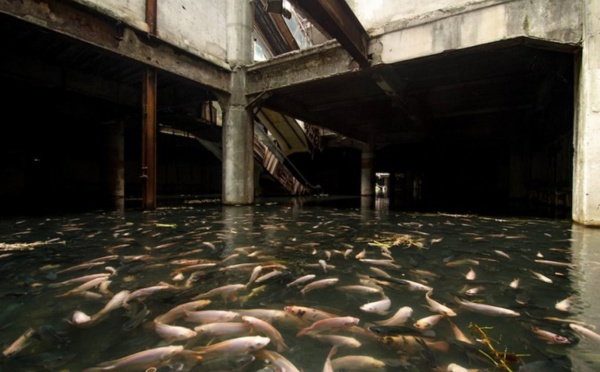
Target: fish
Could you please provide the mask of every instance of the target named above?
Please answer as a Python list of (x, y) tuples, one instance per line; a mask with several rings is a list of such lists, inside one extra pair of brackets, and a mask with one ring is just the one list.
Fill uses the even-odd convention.
[(555, 308), (560, 311), (568, 312), (572, 304), (572, 302), (573, 296), (570, 296), (566, 298), (560, 301), (559, 301), (555, 304)]
[(404, 306), (399, 309), (392, 317), (384, 320), (374, 321), (375, 324), (385, 326), (400, 325), (404, 325), (408, 319), (412, 316), (413, 312), (412, 308), (408, 306)]
[(272, 371), (274, 372), (302, 372), (294, 364), (282, 355), (277, 352), (265, 349), (261, 349), (254, 353), (255, 357), (277, 368)]
[(434, 314), (436, 315), (432, 315), (419, 319), (412, 325), (416, 328), (422, 331), (425, 330), (433, 328), (441, 319), (447, 317), (446, 315), (442, 314)]
[(313, 322), (324, 319), (336, 317), (336, 315), (325, 311), (314, 308), (294, 305), (289, 305), (284, 307), (284, 311), (297, 317), (308, 321)]
[(470, 268), (470, 269), (466, 275), (465, 276), (466, 279), (471, 281), (476, 279), (476, 272), (472, 269), (474, 268)]
[[(198, 370), (212, 371), (229, 372), (246, 370), (244, 369), (257, 359), (253, 354), (240, 354), (238, 355), (226, 355), (207, 360), (201, 361), (197, 369)], [(185, 365), (179, 368), (175, 368), (168, 371), (183, 371), (190, 367)], [(162, 372), (160, 369), (155, 372)], [(152, 372), (147, 370), (146, 372)]]
[(332, 367), (331, 359), (337, 352), (337, 346), (333, 346), (327, 356), (323, 367), (323, 372), (334, 372), (333, 365)]
[(312, 280), (317, 276), (314, 274), (307, 274), (296, 279), (291, 282), (286, 284), (286, 287), (291, 287), (299, 285), (308, 281)]
[[(221, 296), (223, 300), (235, 299), (238, 295), (238, 291), (243, 290), (247, 288), (247, 284), (228, 284), (213, 289), (209, 291), (195, 296), (191, 299), (194, 300), (208, 298), (216, 296)], [(256, 281), (258, 282), (258, 278)]]
[(108, 280), (108, 276), (102, 276), (89, 280), (74, 288), (68, 291), (55, 296), (58, 297), (63, 297), (73, 295), (83, 294), (90, 289), (99, 286), (103, 282)]
[(549, 278), (540, 273), (536, 272), (532, 270), (529, 271), (533, 274), (534, 274), (535, 277), (540, 280), (547, 283), (553, 283), (552, 279)]
[(186, 340), (197, 336), (197, 332), (186, 327), (170, 325), (161, 323), (154, 322), (155, 328), (156, 333), (162, 338), (170, 342)]
[(250, 279), (248, 279), (248, 283), (245, 284), (248, 285), (249, 285), (253, 283), (260, 274), (263, 268), (261, 265), (258, 265), (252, 269), (252, 273), (250, 275)]
[(475, 287), (469, 288), (465, 290), (465, 295), (470, 296), (475, 296), (485, 289), (485, 287), (483, 286), (477, 286)]
[(494, 252), (500, 256), (505, 257), (503, 258), (511, 259), (510, 255), (509, 255), (503, 251), (499, 250), (494, 250)]
[(331, 366), (334, 371), (385, 371), (387, 367), (384, 361), (375, 358), (371, 356), (365, 355), (348, 355), (331, 360)]
[(510, 309), (495, 306), (486, 304), (478, 303), (471, 302), (466, 300), (462, 300), (458, 297), (454, 297), (455, 301), (463, 307), (468, 310), (475, 312), (493, 316), (500, 316), (517, 317), (521, 314), (517, 312)]
[(194, 351), (203, 358), (209, 359), (227, 354), (230, 355), (252, 353), (262, 349), (270, 343), (270, 339), (268, 337), (258, 336), (243, 336), (218, 342), (207, 346), (202, 346), (193, 348)]
[(430, 298), (431, 295), (434, 289), (430, 289), (430, 290), (426, 292), (425, 297), (427, 302), (428, 302), (430, 310), (447, 316), (456, 316), (457, 314), (450, 308)]
[(236, 322), (223, 322), (217, 321), (196, 326), (194, 329), (198, 336), (214, 338), (222, 340), (252, 335), (252, 329), (248, 323)]
[(162, 323), (169, 324), (182, 317), (186, 315), (186, 311), (193, 311), (204, 307), (209, 305), (213, 301), (206, 299), (201, 299), (188, 302), (178, 305), (165, 313), (157, 316), (154, 320)]
[(519, 288), (520, 280), (519, 278), (515, 278), (509, 285), (509, 287), (513, 289), (517, 289)]
[(383, 315), (388, 314), (388, 311), (391, 305), (391, 301), (387, 296), (382, 299), (377, 301), (367, 303), (360, 306), (360, 309), (365, 312), (378, 314)]
[(123, 371), (127, 370), (131, 371), (144, 370), (152, 367), (158, 364), (169, 360), (184, 350), (184, 348), (181, 344), (176, 346), (168, 346), (149, 349), (139, 352), (114, 360), (101, 363), (98, 366), (85, 369), (81, 372)]
[(101, 278), (106, 278), (110, 276), (112, 274), (108, 273), (98, 273), (96, 274), (92, 274), (71, 279), (56, 283), (52, 283), (48, 284), (48, 288), (55, 288), (63, 286), (70, 285), (76, 283), (80, 283), (89, 281), (94, 279)]
[(142, 288), (134, 291), (130, 293), (125, 302), (126, 304), (134, 299), (140, 298), (143, 299), (159, 291), (176, 288), (171, 285), (165, 284), (159, 284), (159, 285)]
[(267, 322), (261, 319), (248, 315), (244, 315), (241, 319), (244, 323), (248, 324), (253, 330), (269, 338), (273, 344), (275, 344), (278, 352), (283, 352), (289, 350), (289, 348), (286, 344), (281, 334), (274, 326)]
[(449, 317), (446, 317), (446, 319), (449, 323), (454, 336), (458, 341), (469, 344), (473, 344), (473, 343), (460, 329), (455, 323), (453, 323)]
[(399, 269), (403, 267), (402, 266), (398, 264), (393, 262), (392, 260), (386, 259), (374, 259), (360, 258), (359, 261), (373, 265), (382, 266), (391, 268), (395, 269)]
[(574, 323), (569, 323), (569, 327), (574, 331), (581, 336), (585, 338), (593, 341), (597, 343), (600, 343), (600, 334), (599, 334), (592, 330), (584, 326)]
[(320, 341), (328, 343), (338, 347), (359, 348), (362, 344), (360, 341), (353, 337), (333, 334), (306, 333), (307, 335)]
[(359, 318), (348, 316), (342, 317), (335, 317), (319, 320), (313, 323), (308, 327), (303, 328), (298, 331), (296, 335), (298, 337), (303, 335), (309, 332), (320, 332), (325, 331), (336, 330), (348, 327), (354, 325), (358, 325), (359, 321)]
[(479, 265), (479, 261), (478, 260), (470, 259), (461, 259), (457, 260), (451, 261), (445, 263), (445, 266), (452, 267), (464, 265), (472, 265), (476, 266)]
[(441, 340), (434, 341), (423, 336), (407, 335), (398, 335), (396, 336), (384, 336), (379, 339), (380, 343), (389, 348), (409, 355), (423, 350), (424, 345), (438, 352), (447, 352), (449, 348), (449, 345), (447, 341)]
[(390, 278), (382, 277), (371, 277), (383, 281), (391, 282), (395, 283), (408, 286), (408, 290), (413, 291), (424, 291), (426, 292), (432, 290), (433, 288), (427, 285), (417, 282), (405, 279), (389, 277)]
[(232, 321), (240, 317), (240, 314), (236, 312), (227, 310), (204, 310), (192, 311), (184, 310), (185, 316), (184, 320), (188, 322), (199, 323), (208, 323), (217, 322)]
[(566, 337), (557, 334), (531, 325), (531, 331), (535, 334), (537, 338), (544, 340), (550, 344), (567, 344), (571, 341)]
[(334, 286), (339, 280), (339, 278), (327, 278), (318, 280), (307, 284), (302, 288), (300, 292), (304, 295), (305, 295), (310, 292), (317, 289), (321, 289)]
[(533, 260), (538, 263), (545, 264), (553, 266), (564, 267), (572, 268), (573, 269), (577, 268), (577, 265), (571, 263), (548, 260), (536, 259), (537, 260)]
[(22, 350), (27, 346), (28, 346), (30, 342), (32, 337), (36, 334), (35, 330), (31, 326), (22, 334), (9, 346), (3, 350), (3, 357), (10, 357), (18, 353)]
[(341, 286), (335, 287), (336, 290), (344, 292), (351, 292), (365, 294), (371, 294), (382, 293), (382, 289), (381, 287), (377, 287), (364, 285), (345, 285)]

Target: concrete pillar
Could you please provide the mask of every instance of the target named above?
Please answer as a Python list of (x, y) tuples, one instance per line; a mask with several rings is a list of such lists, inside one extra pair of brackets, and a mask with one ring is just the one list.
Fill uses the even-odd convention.
[(125, 210), (125, 187), (124, 152), (125, 145), (124, 134), (124, 124), (121, 120), (117, 122), (106, 125), (106, 149), (107, 153), (106, 160), (106, 185), (107, 189), (106, 192), (108, 196), (107, 205), (109, 209), (121, 212)]
[(252, 114), (246, 109), (248, 103), (245, 92), (246, 88), (246, 73), (245, 66), (253, 62), (253, 43), (252, 38), (254, 9), (251, 1), (227, 0), (227, 48), (228, 60), (233, 71), (230, 84), (231, 94), (224, 106), (225, 118), (223, 125), (223, 176), (222, 203), (227, 204), (250, 204), (254, 202), (254, 179), (253, 138), (254, 134)]
[(585, 10), (582, 14), (584, 18), (583, 44), (580, 68), (578, 72), (578, 91), (576, 95), (576, 107), (574, 145), (575, 152), (574, 161), (572, 218), (575, 222), (589, 226), (600, 226), (600, 0), (584, 0)]
[(361, 196), (374, 196), (374, 184), (373, 180), (374, 176), (373, 170), (374, 164), (374, 151), (372, 145), (364, 145), (361, 155)]

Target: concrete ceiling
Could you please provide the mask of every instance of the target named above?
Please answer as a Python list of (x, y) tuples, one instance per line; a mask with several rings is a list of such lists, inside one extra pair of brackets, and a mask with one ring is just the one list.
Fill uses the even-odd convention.
[[(377, 147), (423, 141), (453, 129), (462, 135), (497, 135), (510, 128), (509, 123), (542, 120), (546, 106), (556, 104), (557, 99), (572, 100), (573, 93), (575, 48), (523, 39), (516, 39), (390, 65), (364, 66), (343, 74), (332, 74), (326, 78), (294, 80), (270, 90), (260, 103), (266, 107), (336, 132), (344, 136), (367, 143), (372, 141)], [(0, 32), (4, 54), (0, 66), (3, 91), (17, 101), (22, 98), (29, 101), (22, 107), (30, 107), (32, 102), (46, 109), (101, 121), (140, 116), (141, 83), (144, 66), (134, 60), (110, 53), (88, 44), (73, 40), (35, 25), (0, 14)], [(194, 128), (201, 101), (217, 99), (212, 89), (180, 76), (159, 72), (159, 122), (183, 129)], [(283, 32), (280, 47), (284, 50), (292, 47), (289, 36)], [(283, 66), (283, 71), (298, 64), (292, 55)], [(350, 33), (342, 28), (331, 33)], [(345, 43), (356, 46), (356, 39)]]

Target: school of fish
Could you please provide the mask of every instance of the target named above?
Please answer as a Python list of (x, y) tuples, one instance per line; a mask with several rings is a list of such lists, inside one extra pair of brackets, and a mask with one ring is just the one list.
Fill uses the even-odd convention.
[[(229, 215), (216, 208), (167, 210), (134, 218), (106, 215), (96, 216), (97, 224), (81, 220), (15, 221), (10, 233), (2, 234), (4, 273), (13, 287), (3, 283), (0, 316), (4, 347), (0, 366), (15, 371), (43, 370), (96, 372), (105, 371), (167, 372), (174, 371), (332, 372), (345, 371), (531, 371), (537, 363), (557, 360), (557, 369), (566, 367), (557, 358), (580, 343), (600, 343), (594, 326), (576, 320), (577, 294), (565, 285), (576, 266), (568, 261), (567, 239), (548, 224), (545, 243), (532, 248), (527, 224), (509, 220), (490, 223), (472, 216), (397, 214), (384, 223), (355, 211), (333, 209), (301, 210), (275, 205), (264, 210), (242, 210)], [(30, 231), (57, 225), (61, 226), (40, 244), (22, 249)], [(11, 250), (9, 243), (18, 241), (19, 249)]]

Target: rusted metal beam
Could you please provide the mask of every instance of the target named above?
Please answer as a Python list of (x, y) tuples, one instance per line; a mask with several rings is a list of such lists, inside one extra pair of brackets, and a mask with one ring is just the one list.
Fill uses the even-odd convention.
[(146, 22), (148, 26), (150, 35), (156, 36), (157, 32), (157, 0), (146, 0)]
[(0, 0), (0, 12), (58, 33), (87, 44), (139, 62), (198, 83), (206, 87), (220, 92), (229, 93), (230, 72), (227, 66), (219, 66), (179, 49), (156, 38), (149, 39), (147, 34), (150, 30), (140, 30), (85, 8), (73, 1), (53, 0), (40, 1), (36, 0)]
[(307, 14), (322, 28), (331, 36), (335, 38), (350, 55), (354, 58), (361, 68), (369, 66), (368, 49), (368, 45), (369, 37), (363, 26), (345, 0), (293, 0), (293, 5), (300, 8)]
[(154, 68), (148, 67), (145, 72), (142, 87), (143, 103), (142, 112), (143, 116), (142, 129), (142, 159), (141, 163), (142, 195), (142, 209), (147, 210), (152, 210), (156, 209), (157, 189), (157, 72)]

